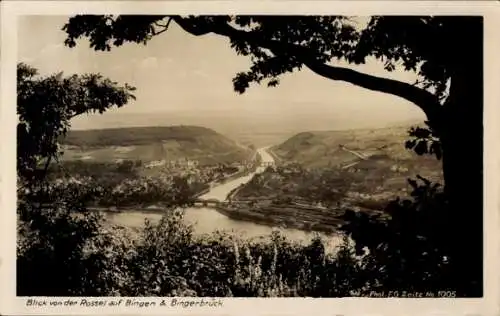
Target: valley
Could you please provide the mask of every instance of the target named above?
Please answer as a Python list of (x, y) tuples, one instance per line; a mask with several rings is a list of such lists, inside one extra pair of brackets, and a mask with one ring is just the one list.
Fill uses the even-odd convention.
[[(210, 233), (218, 230), (231, 231), (237, 236), (258, 237), (261, 232), (276, 229), (294, 234), (304, 241), (310, 233), (336, 235), (345, 210), (383, 214), (386, 203), (399, 196), (406, 196), (408, 187), (407, 179), (420, 175), (438, 182), (441, 178), (439, 162), (432, 157), (420, 157), (403, 148), (408, 126), (400, 126), (368, 130), (301, 132), (276, 145), (256, 148), (254, 144), (262, 140), (262, 134), (253, 139), (248, 135), (247, 142), (237, 142), (212, 130), (194, 126), (138, 128), (79, 131), (70, 134), (64, 142), (67, 150), (63, 164), (80, 164), (80, 171), (91, 165), (106, 164), (108, 173), (87, 174), (97, 185), (118, 178), (119, 171), (109, 173), (110, 167), (120, 169), (122, 179), (108, 185), (108, 197), (94, 201), (94, 206), (106, 212), (112, 223), (136, 228), (141, 227), (145, 217), (156, 222), (161, 218), (162, 208), (183, 204), (186, 221), (196, 226), (199, 233)], [(196, 200), (216, 201), (216, 205), (192, 207)]]

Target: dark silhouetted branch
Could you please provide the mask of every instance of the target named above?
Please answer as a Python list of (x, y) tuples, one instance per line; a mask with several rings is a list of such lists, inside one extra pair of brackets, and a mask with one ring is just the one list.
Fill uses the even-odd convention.
[(154, 25), (159, 27), (162, 28), (160, 31), (153, 31), (153, 35), (158, 35), (168, 30), (170, 24), (172, 20), (171, 16), (167, 21), (165, 25), (161, 24), (157, 22), (154, 22)]
[(374, 76), (359, 72), (348, 68), (333, 66), (306, 60), (304, 64), (315, 73), (327, 78), (334, 80), (338, 80), (348, 82), (366, 89), (395, 95), (405, 99), (419, 106), (431, 121), (436, 116), (437, 112), (441, 105), (436, 97), (431, 93), (407, 83), (396, 80)]
[(276, 56), (281, 53), (294, 54), (298, 60), (310, 69), (317, 74), (329, 79), (348, 82), (361, 87), (371, 90), (395, 95), (405, 99), (417, 105), (427, 116), (430, 120), (437, 119), (437, 113), (441, 106), (436, 96), (425, 90), (404, 82), (370, 75), (347, 68), (328, 65), (322, 62), (317, 61), (317, 52), (314, 52), (307, 48), (299, 45), (280, 41), (263, 39), (260, 35), (250, 31), (240, 30), (233, 27), (227, 23), (208, 23), (201, 26), (194, 26), (188, 19), (177, 16), (172, 16), (173, 20), (182, 28), (186, 31), (196, 36), (212, 33), (228, 37), (235, 40), (240, 40), (253, 43), (263, 48), (270, 49)]

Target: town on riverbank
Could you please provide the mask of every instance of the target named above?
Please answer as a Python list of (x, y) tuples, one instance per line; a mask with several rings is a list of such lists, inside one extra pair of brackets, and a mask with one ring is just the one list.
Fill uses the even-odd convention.
[[(105, 212), (139, 212), (161, 214), (173, 205), (189, 208), (212, 209), (232, 220), (279, 228), (326, 233), (335, 233), (344, 222), (344, 215), (347, 210), (385, 216), (384, 208), (397, 192), (405, 193), (405, 182), (407, 177), (418, 168), (434, 177), (438, 177), (429, 161), (408, 159), (390, 142), (402, 129), (379, 129), (375, 134), (388, 140), (389, 145), (370, 140), (370, 136), (362, 131), (350, 132), (367, 144), (360, 146), (341, 140), (346, 137), (346, 132), (336, 132), (339, 144), (331, 155), (331, 160), (318, 165), (318, 161), (325, 156), (312, 156), (309, 161), (305, 156), (302, 162), (290, 156), (290, 147), (317, 136), (299, 134), (283, 143), (258, 149), (236, 145), (227, 148), (234, 156), (228, 161), (225, 153), (216, 163), (199, 155), (185, 154), (186, 157), (167, 160), (156, 155), (145, 161), (131, 159), (144, 152), (145, 146), (152, 147), (151, 143), (138, 143), (132, 138), (122, 146), (114, 148), (112, 152), (108, 149), (110, 144), (87, 144), (83, 147), (74, 146), (81, 140), (76, 137), (70, 138), (69, 159), (64, 161), (64, 171), (71, 174), (69, 184), (88, 184), (97, 192), (88, 202), (93, 210)], [(53, 169), (53, 177), (64, 175), (61, 169)], [(92, 157), (104, 156), (106, 150), (107, 160), (97, 160)], [(145, 131), (157, 137), (150, 129)], [(163, 154), (168, 154), (163, 144)], [(143, 146), (142, 151), (138, 151), (137, 146)], [(207, 155), (217, 157), (215, 152)], [(64, 181), (55, 182), (67, 185)], [(82, 160), (85, 152), (87, 158)]]

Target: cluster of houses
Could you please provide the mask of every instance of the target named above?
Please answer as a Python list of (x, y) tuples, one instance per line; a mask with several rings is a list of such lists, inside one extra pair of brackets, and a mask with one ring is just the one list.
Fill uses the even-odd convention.
[(195, 160), (183, 159), (179, 159), (170, 161), (164, 160), (160, 160), (152, 161), (146, 164), (145, 163), (145, 168), (149, 169), (157, 167), (166, 166), (175, 168), (178, 167), (178, 168), (189, 167), (197, 168), (199, 166), (199, 162)]
[(203, 183), (207, 184), (216, 181), (218, 181), (236, 172), (244, 170), (247, 166), (243, 164), (233, 164), (225, 165), (221, 164), (215, 165), (205, 165), (201, 166), (198, 161), (183, 159), (172, 161), (161, 160), (159, 161), (151, 161), (143, 166), (147, 169), (157, 169), (159, 177), (172, 179), (174, 177), (181, 177), (186, 179), (189, 184), (196, 183)]

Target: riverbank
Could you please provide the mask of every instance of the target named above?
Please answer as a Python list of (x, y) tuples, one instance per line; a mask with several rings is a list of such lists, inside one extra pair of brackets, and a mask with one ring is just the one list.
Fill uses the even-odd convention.
[[(90, 205), (89, 210), (93, 211), (110, 213), (133, 212), (141, 213), (160, 214), (164, 213), (167, 208), (171, 208), (171, 206), (163, 203), (160, 201), (152, 203), (140, 203), (116, 206), (112, 205)], [(251, 175), (257, 171), (257, 163), (249, 167), (238, 171), (226, 176), (221, 179), (205, 184), (205, 188), (193, 193), (189, 198), (193, 202), (197, 199), (207, 194), (218, 187), (223, 187), (231, 182), (236, 181), (241, 178)], [(257, 162), (261, 160), (261, 156), (257, 151), (253, 159)], [(226, 193), (227, 197), (228, 196), (241, 186)], [(224, 200), (226, 196), (220, 196), (219, 200)], [(190, 204), (189, 203), (183, 208), (189, 208)]]
[[(184, 218), (191, 224), (195, 223), (195, 229), (197, 233), (208, 233), (220, 230), (229, 231), (236, 236), (256, 237), (270, 235), (274, 230), (278, 229), (294, 240), (308, 240), (312, 234), (318, 233), (330, 236), (336, 233), (341, 222), (336, 213), (331, 210), (304, 205), (278, 205), (261, 201), (239, 201), (235, 203), (222, 203), (216, 207), (191, 207), (187, 205), (184, 209)], [(110, 221), (120, 225), (139, 227), (143, 225), (144, 218), (159, 220), (169, 206), (158, 203), (148, 205), (129, 206), (125, 208), (94, 208), (95, 211), (100, 211), (109, 215)], [(265, 168), (259, 168), (255, 165), (255, 170), (251, 169), (243, 170), (225, 179), (224, 183), (211, 186), (210, 191), (197, 198), (206, 199), (213, 199), (219, 201), (231, 201), (231, 197), (246, 183), (251, 180), (253, 175), (263, 172)], [(258, 150), (259, 154), (258, 158), (265, 162), (274, 162), (264, 147)]]
[[(338, 217), (343, 213), (338, 211), (316, 209), (311, 207), (302, 207), (294, 205), (277, 205), (262, 207), (255, 207), (251, 208), (245, 205), (224, 205), (222, 204), (214, 208), (210, 208), (227, 217), (236, 221), (268, 226), (273, 228), (294, 229), (306, 232), (319, 232), (329, 234), (336, 233), (343, 220)], [(114, 207), (92, 207), (88, 210), (108, 214), (125, 214), (125, 213), (161, 215), (165, 214), (168, 206), (154, 205), (147, 206), (141, 205), (122, 207), (118, 209)], [(187, 211), (191, 207), (185, 207)], [(209, 210), (207, 208), (200, 211)]]
[(191, 198), (196, 199), (210, 192), (212, 188), (223, 185), (227, 183), (235, 180), (249, 175), (253, 173), (257, 170), (257, 164), (261, 159), (260, 155), (256, 150), (253, 159), (254, 164), (250, 168), (247, 167), (241, 170), (239, 170), (233, 173), (223, 177), (219, 179), (206, 184), (206, 188), (203, 189), (194, 193)]
[(344, 222), (340, 217), (344, 212), (340, 210), (323, 209), (310, 206), (288, 205), (277, 205), (255, 206), (250, 206), (239, 203), (238, 204), (218, 205), (215, 209), (222, 214), (234, 220), (247, 221), (258, 224), (274, 227), (278, 227), (290, 229), (295, 229), (307, 232), (320, 232), (329, 234), (336, 233), (338, 229)]
[(273, 151), (273, 147), (275, 146), (271, 146), (266, 149), (266, 151), (271, 158), (273, 159), (275, 164), (279, 166), (280, 165), (284, 164), (283, 163), (282, 159)]
[[(211, 208), (198, 208), (196, 216), (204, 216), (209, 213), (216, 213), (240, 223), (236, 226), (250, 224), (261, 225), (271, 228), (293, 229), (309, 233), (316, 232), (331, 234), (336, 233), (339, 227), (343, 222), (341, 218), (343, 211), (323, 208), (310, 205), (294, 203), (274, 203), (270, 200), (258, 198), (254, 200), (243, 200), (237, 199), (233, 202), (223, 203)], [(199, 192), (192, 198), (209, 198), (222, 201), (235, 199), (238, 191), (250, 180), (253, 174), (260, 173), (256, 165), (251, 168), (239, 171), (230, 175), (219, 181), (210, 185), (210, 189)], [(152, 205), (143, 205), (129, 206), (125, 208), (113, 209), (99, 208), (100, 211), (113, 214), (125, 213), (134, 214), (151, 214), (156, 216), (164, 214), (168, 206), (159, 203)], [(257, 158), (267, 162), (274, 160), (267, 149), (260, 149)], [(191, 207), (185, 206), (186, 214), (192, 212)]]

